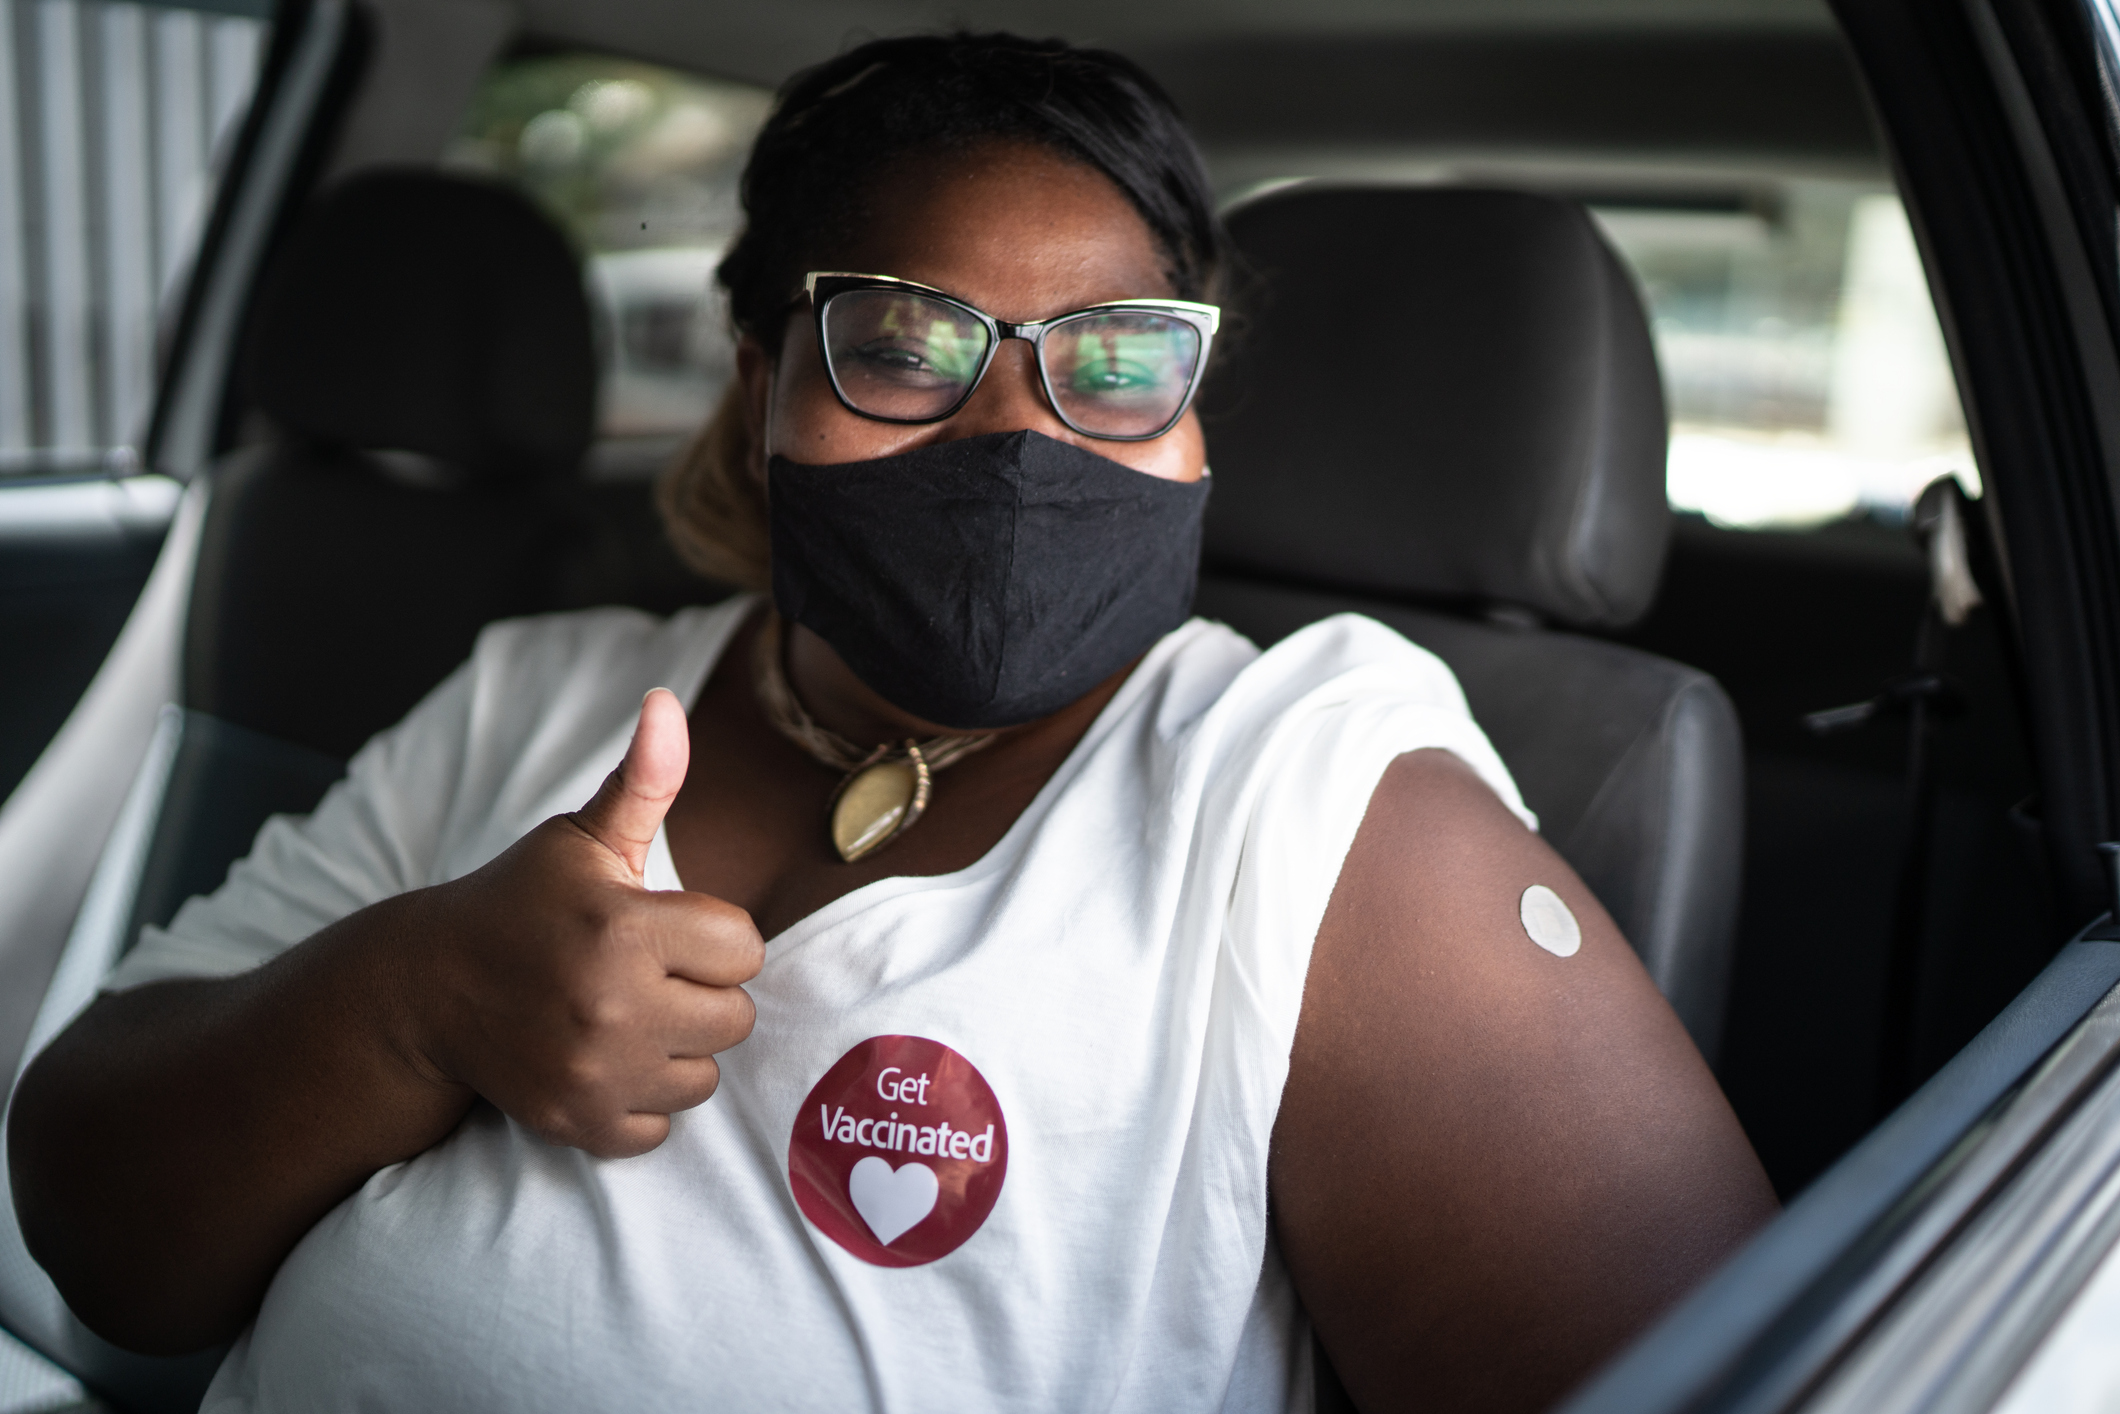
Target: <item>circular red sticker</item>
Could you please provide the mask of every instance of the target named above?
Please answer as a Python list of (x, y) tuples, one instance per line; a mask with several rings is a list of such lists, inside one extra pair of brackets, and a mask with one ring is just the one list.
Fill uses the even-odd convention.
[(810, 1092), (793, 1126), (788, 1159), (790, 1186), (803, 1213), (822, 1231), (854, 1256), (880, 1266), (907, 1267), (934, 1261), (956, 1249), (981, 1227), (998, 1199), (1006, 1171), (1007, 1137), (1002, 1111), (991, 1088), (973, 1065), (953, 1049), (926, 1038), (890, 1034), (862, 1041), (835, 1063)]

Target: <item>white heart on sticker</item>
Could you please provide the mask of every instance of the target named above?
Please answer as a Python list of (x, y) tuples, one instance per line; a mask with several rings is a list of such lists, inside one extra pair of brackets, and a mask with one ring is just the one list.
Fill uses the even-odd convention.
[(849, 1195), (854, 1206), (880, 1243), (887, 1246), (928, 1216), (936, 1204), (940, 1186), (932, 1169), (918, 1162), (910, 1162), (894, 1172), (887, 1160), (871, 1155), (855, 1163), (849, 1178)]

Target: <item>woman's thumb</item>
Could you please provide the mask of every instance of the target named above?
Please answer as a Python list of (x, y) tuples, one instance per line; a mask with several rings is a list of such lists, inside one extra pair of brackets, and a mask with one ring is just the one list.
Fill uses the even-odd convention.
[(666, 688), (655, 688), (645, 696), (634, 735), (621, 765), (607, 778), (590, 802), (572, 817), (578, 825), (623, 858), (637, 879), (644, 874), (650, 845), (685, 778), (689, 760), (689, 733), (685, 712), (675, 695)]

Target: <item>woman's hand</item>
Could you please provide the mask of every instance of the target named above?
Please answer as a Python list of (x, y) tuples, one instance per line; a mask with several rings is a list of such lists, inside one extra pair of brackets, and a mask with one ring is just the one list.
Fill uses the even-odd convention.
[(583, 810), (547, 821), (476, 873), (430, 891), (435, 946), (407, 960), (411, 1059), (432, 1078), (468, 1087), (547, 1140), (611, 1158), (648, 1152), (667, 1137), (670, 1114), (704, 1103), (719, 1082), (715, 1054), (745, 1039), (756, 1011), (740, 984), (758, 973), (765, 942), (746, 911), (701, 893), (647, 891), (642, 885), (649, 847), (686, 774), (690, 746), (684, 711), (673, 694), (658, 688), (645, 699), (627, 757)]
[(25, 1071), (9, 1113), (9, 1161), (24, 1238), (79, 1317), (112, 1342), (149, 1353), (178, 1354), (231, 1338), (250, 1317), (286, 1254), (323, 1215), (384, 1166), (413, 1157), (447, 1138), (479, 1095), (549, 1139), (613, 1157), (650, 1150), (667, 1135), (670, 1114), (706, 1100), (718, 1079), (713, 1055), (749, 1033), (753, 1006), (737, 985), (759, 970), (764, 946), (744, 911), (701, 895), (643, 889), (647, 849), (688, 764), (687, 724), (674, 696), (651, 693), (625, 761), (582, 812), (547, 822), (472, 876), (363, 908), (253, 971), (224, 979), (156, 983), (100, 998)]

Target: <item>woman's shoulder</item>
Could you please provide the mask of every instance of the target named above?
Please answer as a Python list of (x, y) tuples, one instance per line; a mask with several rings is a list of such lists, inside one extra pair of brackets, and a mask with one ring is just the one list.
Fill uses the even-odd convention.
[[(1533, 823), (1506, 768), (1474, 718), (1454, 673), (1440, 657), (1375, 619), (1356, 613), (1340, 613), (1312, 622), (1238, 664), (1187, 728), (1193, 751), (1214, 756), (1213, 774), (1224, 777), (1284, 774), (1290, 762), (1302, 761), (1297, 776), (1323, 773), (1341, 784), (1354, 783), (1363, 802), (1376, 775), (1396, 756), (1422, 749), (1442, 749), (1463, 758), (1523, 821)], [(1245, 641), (1221, 625), (1205, 625), (1241, 643)]]
[(504, 820), (510, 806), (525, 808), (550, 789), (575, 789), (575, 777), (586, 771), (598, 777), (612, 765), (600, 756), (622, 753), (641, 700), (652, 687), (667, 687), (689, 702), (753, 601), (747, 595), (717, 604), (683, 609), (666, 617), (624, 607), (596, 608), (495, 621), (482, 629), (467, 660), (396, 725), (374, 736), (350, 764), (348, 784), (374, 809), (419, 815), (438, 835), (421, 847), (430, 853), (447, 849), (451, 829)]
[(612, 765), (601, 757), (622, 751), (644, 695), (656, 686), (670, 689), (689, 707), (732, 635), (756, 601), (749, 595), (712, 605), (685, 608), (665, 618), (629, 608), (599, 608), (499, 621), (483, 630), (464, 669), (457, 748), (465, 787), (476, 797), (497, 802), (538, 799), (548, 790), (573, 790), (582, 771), (598, 776)]
[(1470, 711), (1454, 673), (1442, 659), (1374, 618), (1345, 611), (1313, 622), (1283, 637), (1262, 652), (1225, 625), (1197, 619), (1194, 624), (1213, 632), (1203, 636), (1202, 648), (1218, 641), (1243, 644), (1249, 652), (1217, 695), (1216, 705), (1224, 710), (1271, 714), (1306, 706), (1359, 698), (1386, 699), (1470, 718)]
[(753, 603), (753, 596), (739, 595), (712, 605), (688, 606), (664, 617), (626, 606), (599, 607), (498, 620), (479, 633), (468, 666), (480, 681), (533, 690), (576, 681), (615, 685), (613, 681), (642, 673), (659, 678), (648, 685), (676, 686), (659, 679), (710, 662)]
[(689, 704), (753, 600), (743, 595), (718, 604), (685, 608), (665, 617), (626, 607), (595, 608), (495, 621), (481, 631), (468, 659), (397, 725), (373, 737), (351, 764), (350, 778), (370, 796), (409, 799), (444, 809), (464, 828), (489, 818), (506, 823), (511, 808), (527, 808), (552, 791), (574, 791), (583, 772), (598, 777), (612, 765), (601, 757), (622, 752), (640, 703), (649, 689), (665, 686)]

